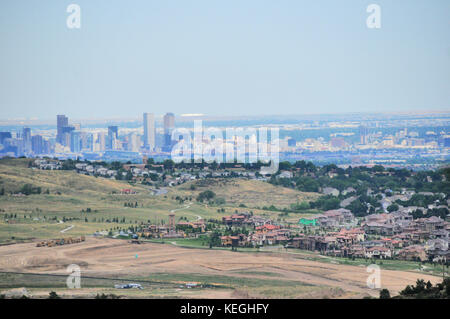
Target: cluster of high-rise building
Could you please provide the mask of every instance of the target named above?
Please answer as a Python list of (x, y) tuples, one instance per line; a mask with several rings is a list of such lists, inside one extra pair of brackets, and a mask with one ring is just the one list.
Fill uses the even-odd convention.
[(16, 156), (20, 156), (30, 154), (46, 154), (50, 153), (51, 146), (49, 141), (45, 139), (40, 135), (34, 135), (32, 136), (30, 128), (26, 127), (20, 131), (16, 132), (15, 136), (10, 132), (0, 132), (0, 154), (5, 155)]
[(175, 128), (175, 115), (172, 113), (165, 114), (163, 118), (163, 127), (157, 132), (155, 121), (155, 115), (152, 113), (143, 113), (143, 135), (141, 129), (135, 129), (123, 128), (122, 131), (118, 125), (111, 125), (104, 129), (82, 129), (81, 124), (69, 122), (69, 118), (65, 115), (57, 115), (56, 124), (56, 133), (45, 133), (46, 136), (39, 134), (32, 135), (32, 130), (28, 127), (24, 127), (21, 131), (13, 132), (0, 132), (0, 156), (25, 156), (59, 154), (101, 153), (118, 151), (123, 152), (145, 153), (160, 152), (170, 152), (173, 143), (171, 138), (173, 129)]
[[(375, 161), (400, 161), (415, 164), (438, 164), (448, 159), (450, 147), (450, 137), (447, 122), (444, 117), (431, 120), (424, 120), (420, 123), (416, 120), (403, 120), (390, 119), (380, 123), (371, 123), (367, 121), (352, 121), (342, 120), (327, 122), (300, 122), (296, 124), (280, 125), (279, 153), (282, 160), (297, 160), (302, 159), (319, 162), (331, 162), (339, 164)], [(91, 160), (108, 160), (131, 161), (139, 159), (144, 155), (150, 155), (156, 159), (164, 159), (169, 156), (176, 142), (172, 137), (175, 127), (175, 114), (167, 113), (157, 121), (154, 113), (143, 113), (141, 125), (113, 123), (105, 127), (86, 126), (82, 128), (81, 124), (72, 122), (64, 115), (57, 115), (56, 128), (22, 127), (10, 132), (0, 132), (0, 156), (49, 156), (61, 158), (70, 157), (79, 157)], [(225, 145), (235, 148), (239, 139), (214, 135), (214, 140), (205, 135), (201, 141), (208, 147), (200, 149), (202, 156), (205, 149), (212, 148), (211, 154)], [(259, 142), (255, 134), (247, 140), (253, 145)], [(185, 128), (193, 136), (193, 128)], [(243, 121), (242, 128), (246, 125)]]

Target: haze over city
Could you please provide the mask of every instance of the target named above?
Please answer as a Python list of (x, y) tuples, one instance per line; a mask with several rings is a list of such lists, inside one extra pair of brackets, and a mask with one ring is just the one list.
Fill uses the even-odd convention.
[(450, 3), (445, 0), (433, 0), (433, 6), (422, 0), (396, 1), (377, 1), (381, 8), (381, 29), (367, 29), (367, 1), (355, 0), (350, 7), (346, 2), (332, 0), (318, 1), (192, 1), (76, 1), (81, 9), (81, 29), (70, 29), (66, 27), (68, 1), (43, 1), (5, 0), (2, 5), (0, 24), (0, 40), (2, 51), (0, 61), (0, 119), (27, 118), (50, 119), (61, 113), (77, 119), (91, 118), (136, 117), (145, 112), (164, 114), (168, 109), (176, 114), (199, 113), (211, 115), (255, 115), (360, 112), (402, 112), (450, 109), (450, 44), (448, 36), (450, 29)]

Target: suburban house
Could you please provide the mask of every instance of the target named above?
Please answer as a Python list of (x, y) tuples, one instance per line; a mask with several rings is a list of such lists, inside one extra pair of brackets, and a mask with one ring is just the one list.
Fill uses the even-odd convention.
[(386, 247), (375, 247), (377, 246), (366, 249), (365, 253), (365, 257), (368, 258), (386, 259), (392, 257), (392, 250)]
[(423, 261), (427, 260), (427, 255), (423, 246), (419, 245), (411, 245), (400, 250), (396, 255), (397, 258), (400, 259), (412, 261)]

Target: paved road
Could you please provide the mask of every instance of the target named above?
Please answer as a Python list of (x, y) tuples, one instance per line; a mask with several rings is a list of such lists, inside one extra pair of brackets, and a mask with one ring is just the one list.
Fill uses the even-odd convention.
[(171, 213), (173, 213), (177, 211), (181, 211), (180, 210), (191, 208), (189, 207), (193, 204), (192, 203), (188, 203), (188, 204), (181, 208), (170, 210)]
[[(183, 207), (181, 208), (170, 210), (171, 213), (175, 213), (174, 212), (190, 208), (192, 204), (192, 203), (193, 202), (189, 203)], [(203, 218), (199, 215), (196, 215), (197, 219), (197, 220), (201, 220)]]
[(72, 225), (67, 228), (60, 231), (62, 233), (66, 233), (64, 232), (68, 231), (74, 227), (74, 225)]

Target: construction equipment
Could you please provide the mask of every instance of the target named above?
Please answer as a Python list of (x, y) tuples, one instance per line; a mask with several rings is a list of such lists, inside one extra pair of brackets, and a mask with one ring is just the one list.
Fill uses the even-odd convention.
[(72, 237), (56, 239), (52, 240), (42, 241), (37, 243), (36, 246), (37, 247), (53, 247), (59, 245), (65, 245), (83, 242), (85, 241), (85, 236), (82, 236), (78, 238), (72, 238)]

